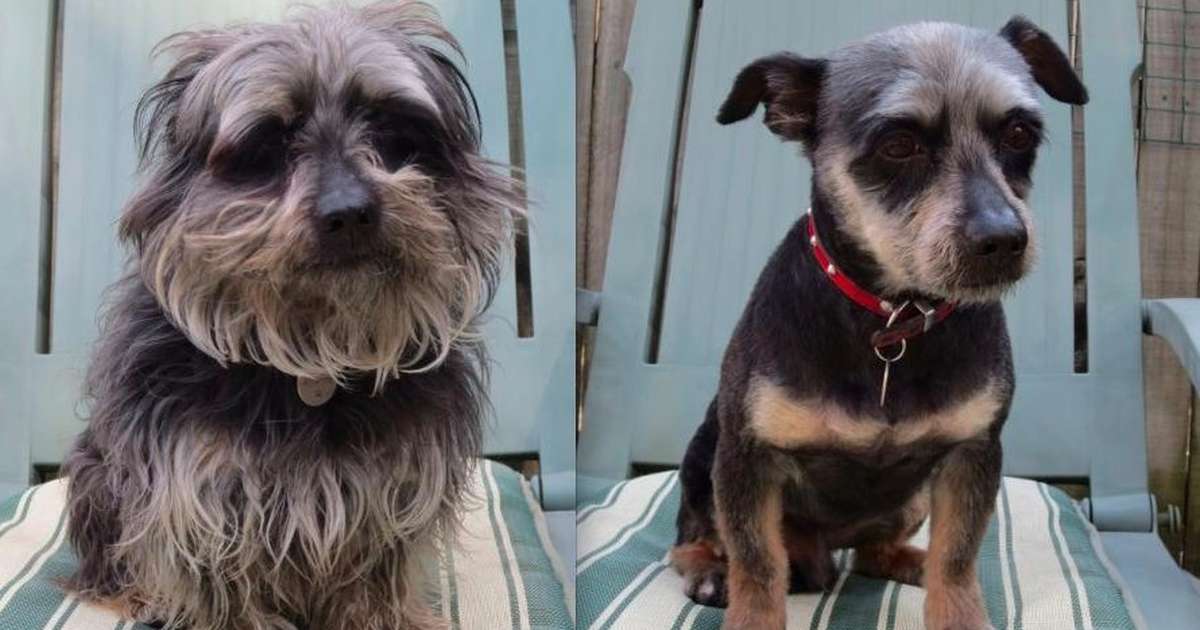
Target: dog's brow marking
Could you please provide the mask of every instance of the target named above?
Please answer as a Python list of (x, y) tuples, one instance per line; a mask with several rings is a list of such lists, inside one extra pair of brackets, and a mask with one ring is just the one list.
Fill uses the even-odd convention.
[(421, 78), (420, 70), (411, 58), (400, 54), (395, 60), (402, 72), (374, 73), (363, 73), (359, 78), (363, 88), (371, 96), (376, 99), (384, 98), (390, 93), (397, 93), (414, 101), (426, 107), (440, 117), (442, 113), (436, 101)]
[(901, 446), (932, 438), (960, 441), (979, 435), (991, 425), (1001, 404), (994, 383), (989, 383), (964, 401), (934, 413), (910, 418), (892, 426), (877, 419), (851, 416), (836, 405), (824, 401), (798, 400), (783, 387), (761, 376), (752, 377), (746, 401), (749, 418), (748, 430), (759, 439), (779, 448), (842, 446), (853, 448), (868, 448), (882, 446)]

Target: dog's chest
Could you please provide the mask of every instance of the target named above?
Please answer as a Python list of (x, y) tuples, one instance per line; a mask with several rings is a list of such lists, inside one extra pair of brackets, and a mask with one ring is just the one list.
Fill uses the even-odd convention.
[(747, 422), (746, 430), (759, 440), (778, 448), (791, 450), (816, 449), (859, 451), (877, 451), (881, 449), (905, 448), (921, 442), (960, 442), (980, 435), (994, 422), (1003, 402), (994, 381), (990, 381), (956, 401), (952, 401), (932, 411), (914, 414), (889, 422), (880, 416), (850, 413), (833, 401), (814, 398), (799, 398), (786, 388), (762, 377), (751, 378), (746, 398)]

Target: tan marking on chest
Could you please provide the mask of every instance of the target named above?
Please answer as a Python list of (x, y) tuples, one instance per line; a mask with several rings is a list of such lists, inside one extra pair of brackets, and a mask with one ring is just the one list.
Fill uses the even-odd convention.
[(872, 448), (883, 446), (902, 446), (926, 439), (962, 441), (982, 433), (993, 421), (1001, 403), (994, 383), (989, 383), (963, 401), (934, 413), (902, 420), (892, 425), (879, 418), (851, 416), (836, 404), (815, 399), (798, 400), (785, 388), (762, 377), (753, 377), (745, 400), (749, 419), (747, 430), (763, 441), (781, 448), (826, 447)]

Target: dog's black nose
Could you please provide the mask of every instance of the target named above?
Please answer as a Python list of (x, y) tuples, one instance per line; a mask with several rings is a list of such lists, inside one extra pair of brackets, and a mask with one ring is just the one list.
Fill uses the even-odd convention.
[(1016, 256), (1023, 253), (1028, 243), (1028, 236), (1026, 231), (1019, 221), (1014, 223), (990, 221), (985, 225), (978, 225), (979, 222), (974, 222), (974, 228), (968, 236), (971, 250), (975, 256), (987, 258), (1002, 258)]
[(347, 165), (336, 163), (322, 169), (316, 206), (316, 221), (318, 230), (323, 236), (338, 238), (367, 233), (375, 229), (379, 221), (378, 210), (367, 186)]
[(996, 185), (982, 178), (967, 183), (966, 218), (963, 237), (971, 254), (981, 259), (999, 261), (1019, 256), (1024, 252), (1028, 244), (1028, 232), (1017, 212), (1008, 202)]

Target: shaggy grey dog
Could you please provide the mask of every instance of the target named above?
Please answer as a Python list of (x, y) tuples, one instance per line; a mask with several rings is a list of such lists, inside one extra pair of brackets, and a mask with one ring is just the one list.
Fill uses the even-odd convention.
[(92, 417), (63, 467), (70, 478), (69, 535), (81, 562), (68, 587), (138, 620), (197, 629), (388, 629), (435, 627), (417, 571), (422, 556), (454, 530), (455, 516), (481, 443), (486, 374), (476, 323), (495, 288), (521, 198), (510, 180), (480, 155), (478, 113), (465, 79), (448, 56), (461, 51), (427, 5), (395, 0), (359, 9), (310, 9), (281, 24), (252, 24), (174, 35), (161, 45), (175, 63), (139, 104), (143, 181), (122, 213), (119, 235), (135, 252), (126, 276), (116, 285), (86, 386)]

